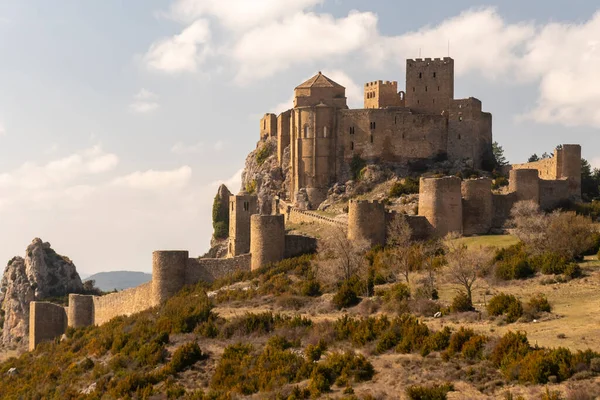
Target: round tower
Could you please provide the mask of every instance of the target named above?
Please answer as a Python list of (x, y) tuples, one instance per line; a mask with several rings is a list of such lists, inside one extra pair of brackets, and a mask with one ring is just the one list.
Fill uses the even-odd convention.
[(435, 235), (442, 237), (451, 232), (462, 233), (462, 213), (461, 182), (460, 178), (452, 176), (438, 178), (420, 178), (419, 203), (418, 209), (420, 216), (424, 216), (428, 220), (432, 227)]
[(256, 270), (270, 263), (274, 263), (280, 261), (284, 258), (285, 242), (285, 236), (284, 215), (262, 215), (256, 214), (251, 216), (251, 230), (250, 241), (251, 263), (251, 270)]
[(177, 293), (185, 284), (185, 276), (189, 255), (188, 251), (154, 251), (152, 257), (152, 283), (153, 303), (157, 305), (165, 301), (170, 297)]
[(492, 181), (488, 178), (481, 178), (477, 179), (471, 179), (463, 181), (461, 185), (463, 212), (463, 235), (474, 235), (487, 234), (491, 229), (493, 213), (493, 208), (491, 187)]
[(69, 294), (68, 305), (68, 327), (79, 328), (94, 325), (94, 307), (93, 296), (74, 294)]
[(517, 201), (532, 200), (539, 205), (539, 175), (537, 169), (520, 169), (514, 170), (514, 169), (510, 171), (509, 178), (509, 191), (516, 193), (516, 197)]
[(348, 239), (353, 240), (363, 239), (369, 241), (371, 246), (380, 245), (384, 245), (386, 240), (386, 216), (384, 203), (376, 201), (371, 201), (350, 200), (348, 208)]

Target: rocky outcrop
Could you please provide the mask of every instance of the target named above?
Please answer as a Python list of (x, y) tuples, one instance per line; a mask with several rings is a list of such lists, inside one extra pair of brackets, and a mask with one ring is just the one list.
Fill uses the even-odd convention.
[(256, 194), (258, 198), (258, 204), (260, 213), (265, 214), (271, 214), (272, 200), (275, 196), (283, 197), (286, 190), (286, 175), (289, 165), (289, 150), (285, 150), (282, 162), (282, 167), (279, 166), (277, 158), (277, 138), (270, 138), (265, 141), (259, 143), (258, 147), (247, 156), (244, 170), (242, 174), (242, 189), (251, 194)]
[(26, 345), (28, 341), (29, 313), (29, 303), (54, 297), (60, 297), (72, 293), (81, 293), (85, 290), (75, 266), (69, 258), (58, 254), (52, 249), (50, 244), (36, 237), (27, 248), (24, 258), (17, 256), (10, 260), (4, 272), (0, 285), (0, 308), (3, 316), (1, 345)]
[(232, 194), (226, 186), (222, 183), (219, 187), (214, 199), (212, 212), (213, 228), (213, 233), (210, 244), (211, 248), (202, 258), (222, 258), (227, 256), (227, 247), (229, 232), (229, 199)]

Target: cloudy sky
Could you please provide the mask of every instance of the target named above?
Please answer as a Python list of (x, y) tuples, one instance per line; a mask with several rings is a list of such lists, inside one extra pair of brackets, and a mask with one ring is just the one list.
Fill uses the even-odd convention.
[(448, 48), (455, 61), (455, 96), (481, 98), (485, 110), (493, 113), (493, 132), (511, 162), (522, 162), (533, 153), (550, 152), (558, 143), (582, 143), (584, 157), (600, 167), (600, 83), (600, 12), (592, 1), (507, 0), (491, 2), (468, 1), (338, 0), (86, 0), (0, 0), (0, 261), (21, 254), (35, 236), (50, 242), (58, 252), (70, 256), (83, 273), (122, 269), (150, 271), (152, 249), (188, 249), (193, 256), (207, 251), (210, 234), (210, 206), (219, 182), (228, 182), (231, 190), (239, 190), (239, 176), (246, 154), (256, 146), (260, 114), (281, 111), (289, 107), (293, 87), (320, 70), (346, 87), (350, 106), (361, 107), (363, 82), (380, 79), (404, 81), (405, 58), (447, 56)]

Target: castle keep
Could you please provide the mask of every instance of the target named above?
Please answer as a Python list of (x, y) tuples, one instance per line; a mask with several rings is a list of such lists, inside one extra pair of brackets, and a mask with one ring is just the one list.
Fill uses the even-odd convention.
[(278, 115), (267, 114), (260, 120), (260, 139), (277, 137), (278, 159), (281, 165), (284, 148), (290, 147), (290, 167), (291, 183), (288, 197), (293, 201), (301, 188), (305, 188), (312, 208), (318, 206), (326, 197), (328, 188), (335, 182), (345, 182), (349, 177), (349, 164), (355, 155), (367, 161), (403, 164), (420, 160), (458, 160), (471, 163), (474, 168), (481, 168), (492, 156), (492, 118), (490, 113), (483, 112), (481, 102), (477, 98), (454, 99), (454, 59), (446, 57), (442, 59), (410, 59), (406, 61), (406, 90), (398, 92), (398, 82), (377, 81), (364, 84), (364, 109), (349, 109), (346, 102), (345, 88), (320, 73), (295, 88), (293, 108)]

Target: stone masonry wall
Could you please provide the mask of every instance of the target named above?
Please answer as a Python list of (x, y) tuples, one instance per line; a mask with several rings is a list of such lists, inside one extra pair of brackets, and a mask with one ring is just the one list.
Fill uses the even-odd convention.
[(122, 315), (129, 315), (143, 311), (154, 306), (152, 286), (152, 282), (147, 282), (137, 287), (124, 290), (120, 292), (109, 294), (102, 296), (94, 296), (93, 300), (94, 304), (94, 324), (99, 325), (104, 324), (113, 318)]
[(348, 219), (348, 238), (351, 240), (357, 240), (362, 239), (366, 240), (372, 245), (384, 245), (386, 241), (386, 211), (383, 203), (376, 201), (364, 201), (350, 200), (349, 204)]
[(59, 337), (66, 331), (67, 323), (67, 315), (64, 307), (47, 302), (34, 302), (30, 302), (29, 345), (29, 351), (34, 350), (37, 345), (42, 342), (54, 340), (54, 338)]
[(285, 249), (284, 258), (290, 258), (300, 256), (300, 255), (314, 253), (317, 248), (317, 239), (311, 237), (299, 235), (293, 235), (285, 234)]
[(194, 284), (200, 281), (213, 282), (230, 274), (240, 271), (250, 271), (250, 266), (251, 254), (245, 254), (237, 257), (222, 259), (196, 258), (191, 258), (188, 260), (188, 264), (186, 272), (186, 284)]

